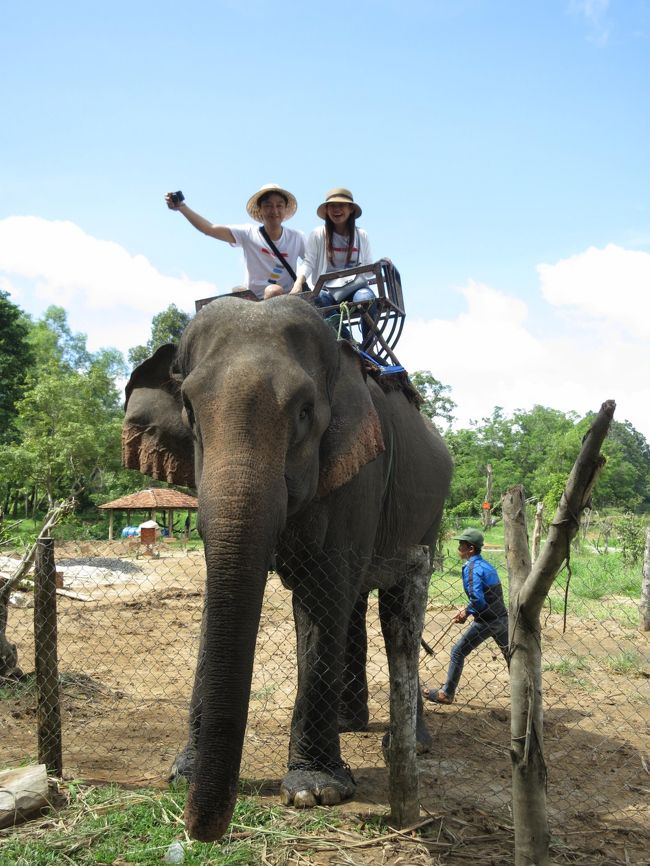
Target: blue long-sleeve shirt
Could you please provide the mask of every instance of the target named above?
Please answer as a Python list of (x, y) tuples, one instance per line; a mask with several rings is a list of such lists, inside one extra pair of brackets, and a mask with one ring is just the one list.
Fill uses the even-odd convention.
[(492, 619), (504, 616), (507, 617), (507, 611), (504, 604), (502, 587), (496, 569), (478, 554), (473, 556), (464, 564), (462, 572), (463, 586), (469, 600), (466, 610), (468, 614), (483, 619)]

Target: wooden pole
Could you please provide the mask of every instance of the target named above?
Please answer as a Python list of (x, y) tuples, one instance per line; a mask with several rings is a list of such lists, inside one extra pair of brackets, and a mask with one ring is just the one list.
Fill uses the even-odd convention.
[(492, 525), (491, 511), (493, 490), (493, 469), (491, 464), (487, 464), (486, 469), (486, 475), (487, 473), (485, 499), (482, 508), (482, 523), (484, 529), (489, 529)]
[(501, 501), (504, 524), (504, 542), (509, 583), (510, 610), (509, 615), (510, 674), (511, 694), (511, 745), (513, 812), (515, 828), (515, 864), (541, 866), (549, 863), (548, 854), (550, 839), (546, 808), (546, 768), (543, 749), (543, 714), (541, 668), (541, 626), (539, 616), (529, 618), (526, 612), (518, 609), (518, 596), (531, 572), (531, 557), (529, 552), (524, 489), (519, 485), (508, 490)]
[(646, 532), (646, 538), (644, 558), (640, 611), (640, 629), (643, 631), (650, 631), (650, 527)]
[[(391, 616), (390, 610), (382, 614), (382, 630), (391, 634), (390, 644), (400, 650), (388, 654), (390, 682), (390, 743), (388, 752), (389, 770), (389, 799), (393, 825), (399, 828), (407, 827), (417, 822), (420, 814), (416, 738), (417, 710), (419, 697), (418, 654), (422, 633), (430, 574), (430, 555), (428, 547), (415, 547), (409, 551), (407, 564), (409, 576), (405, 580), (403, 588), (403, 616)], [(380, 607), (383, 600), (380, 594)]]
[(37, 541), (35, 568), (34, 602), (35, 663), (37, 699), (38, 760), (47, 766), (49, 774), (61, 777), (62, 773), (62, 748), (61, 715), (58, 682), (56, 590), (56, 571), (54, 555), (54, 541), (50, 538), (41, 538)]
[(531, 557), (533, 563), (535, 562), (539, 554), (541, 544), (542, 526), (544, 507), (544, 503), (541, 501), (537, 502), (533, 533)]
[(110, 509), (109, 512), (109, 525), (108, 540), (111, 541), (113, 540), (113, 521), (114, 513), (112, 509)]
[(504, 499), (504, 525), (509, 524), (506, 540), (506, 555), (511, 586), (510, 603), (510, 667), (512, 702), (511, 733), (511, 755), (513, 775), (513, 812), (515, 832), (515, 866), (548, 866), (550, 862), (545, 790), (546, 772), (543, 751), (541, 668), (541, 635), (540, 614), (547, 595), (564, 561), (569, 561), (571, 541), (578, 531), (582, 512), (590, 506), (592, 489), (605, 462), (599, 451), (613, 419), (615, 403), (611, 400), (604, 403), (584, 438), (547, 536), (546, 543), (531, 569), (525, 524), (525, 502), (522, 488), (513, 488)]

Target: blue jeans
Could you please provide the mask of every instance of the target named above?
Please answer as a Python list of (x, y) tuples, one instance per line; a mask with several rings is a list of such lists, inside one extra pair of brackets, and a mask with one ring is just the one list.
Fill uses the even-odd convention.
[[(330, 291), (326, 289), (322, 289), (314, 302), (316, 307), (321, 308), (338, 305)], [(351, 298), (345, 300), (353, 303), (373, 300), (376, 297), (370, 288), (361, 288), (356, 291)], [(333, 311), (326, 316), (331, 324), (338, 327), (340, 313), (337, 311)], [(360, 324), (363, 341), (368, 335), (371, 329), (363, 317)], [(372, 319), (375, 320), (377, 315), (377, 307), (375, 303), (369, 307), (368, 311)], [(345, 324), (341, 330), (341, 335), (346, 339), (351, 339), (351, 335), (349, 330)]]
[(506, 616), (490, 620), (475, 619), (472, 625), (463, 633), (461, 637), (452, 647), (446, 682), (441, 688), (449, 698), (453, 698), (464, 667), (465, 658), (480, 645), (491, 637), (495, 640), (508, 663), (508, 621)]

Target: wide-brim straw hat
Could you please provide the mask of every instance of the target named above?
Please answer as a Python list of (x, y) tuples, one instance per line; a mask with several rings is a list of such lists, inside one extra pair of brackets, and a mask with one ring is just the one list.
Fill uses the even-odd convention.
[(327, 193), (325, 201), (317, 208), (317, 215), (322, 219), (326, 219), (326, 208), (328, 204), (335, 203), (351, 204), (354, 209), (354, 215), (355, 219), (360, 217), (362, 213), (361, 207), (354, 201), (352, 193), (347, 188), (334, 188)]
[(275, 184), (266, 184), (250, 197), (246, 205), (246, 209), (251, 218), (256, 221), (262, 223), (264, 222), (259, 205), (259, 201), (265, 194), (272, 193), (276, 193), (284, 196), (287, 200), (287, 208), (284, 220), (291, 218), (297, 212), (297, 201), (294, 195), (285, 189)]

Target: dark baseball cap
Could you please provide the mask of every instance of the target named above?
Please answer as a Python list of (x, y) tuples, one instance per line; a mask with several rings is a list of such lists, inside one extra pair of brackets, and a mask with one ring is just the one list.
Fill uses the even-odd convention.
[(484, 536), (479, 530), (472, 528), (466, 528), (457, 536), (453, 536), (457, 540), (466, 542), (477, 548), (482, 548), (484, 543)]

